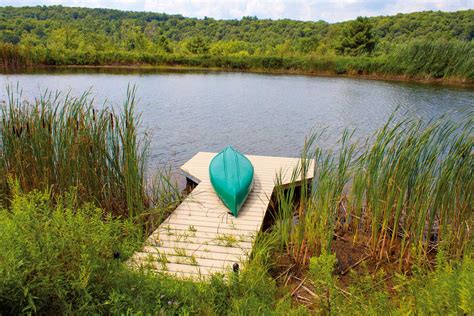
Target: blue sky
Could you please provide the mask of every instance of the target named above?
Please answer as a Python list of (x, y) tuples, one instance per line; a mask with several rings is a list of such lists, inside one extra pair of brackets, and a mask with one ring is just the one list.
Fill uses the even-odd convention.
[(324, 20), (330, 22), (335, 22), (347, 20), (360, 16), (392, 15), (398, 13), (405, 13), (428, 10), (454, 11), (474, 8), (474, 0), (63, 0), (59, 1), (49, 0), (0, 0), (0, 5), (24, 6), (61, 4), (67, 6), (114, 8), (124, 10), (163, 12), (173, 14), (181, 14), (188, 17), (202, 17), (207, 16), (219, 19), (241, 18), (243, 16), (256, 16), (260, 18), (270, 18), (274, 19), (287, 18), (301, 20)]

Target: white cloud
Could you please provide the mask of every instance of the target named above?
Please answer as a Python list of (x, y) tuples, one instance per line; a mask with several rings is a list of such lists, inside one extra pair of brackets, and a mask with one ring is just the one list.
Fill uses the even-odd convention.
[(44, 5), (59, 4), (67, 6), (96, 7), (116, 8), (126, 10), (163, 12), (173, 14), (180, 14), (191, 17), (202, 17), (206, 16), (219, 19), (240, 18), (244, 16), (256, 16), (260, 18), (270, 18), (274, 19), (285, 18), (304, 20), (325, 20), (329, 22), (333, 22), (346, 20), (361, 16), (389, 15), (399, 13), (406, 13), (427, 10), (436, 10), (451, 11), (474, 8), (474, 0), (61, 0), (57, 1), (51, 0), (0, 0), (0, 5), (12, 5), (16, 6), (31, 5)]

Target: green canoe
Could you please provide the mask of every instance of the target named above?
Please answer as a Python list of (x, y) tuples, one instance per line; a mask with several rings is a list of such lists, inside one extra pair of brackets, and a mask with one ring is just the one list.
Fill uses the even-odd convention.
[(228, 146), (214, 157), (211, 161), (209, 167), (209, 174), (212, 185), (217, 194), (233, 215), (237, 217), (238, 213), (248, 196), (252, 187), (254, 172), (253, 166), (248, 158), (230, 146)]

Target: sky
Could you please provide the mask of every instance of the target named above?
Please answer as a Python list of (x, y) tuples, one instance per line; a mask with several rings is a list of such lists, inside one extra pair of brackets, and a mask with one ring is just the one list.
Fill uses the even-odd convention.
[(206, 16), (218, 19), (239, 19), (244, 16), (255, 16), (262, 18), (280, 19), (285, 18), (310, 21), (323, 20), (329, 22), (336, 22), (348, 20), (361, 16), (392, 15), (398, 13), (406, 13), (430, 10), (454, 11), (474, 8), (474, 0), (58, 0), (0, 0), (0, 6), (17, 6), (52, 5), (74, 6), (96, 8), (111, 8), (123, 10), (162, 12), (170, 14), (180, 14), (187, 17), (195, 17), (202, 18)]

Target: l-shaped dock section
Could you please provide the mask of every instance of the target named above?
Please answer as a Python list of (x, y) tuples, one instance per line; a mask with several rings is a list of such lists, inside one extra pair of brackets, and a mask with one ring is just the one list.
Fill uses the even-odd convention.
[[(292, 180), (292, 174), (302, 161), (298, 158), (292, 158), (246, 155), (254, 167), (254, 185), (237, 218), (231, 215), (215, 193), (210, 182), (208, 169), (210, 161), (217, 153), (199, 152), (181, 167), (187, 178), (198, 185), (192, 191), (164, 222), (147, 239), (142, 250), (134, 254), (130, 260), (131, 264), (182, 277), (205, 277), (215, 273), (225, 273), (231, 269), (235, 263), (243, 264), (249, 257), (255, 237), (261, 229), (276, 183), (277, 175), (280, 175), (282, 184), (289, 184)], [(307, 171), (306, 180), (312, 178), (314, 171), (314, 161), (310, 161)]]

